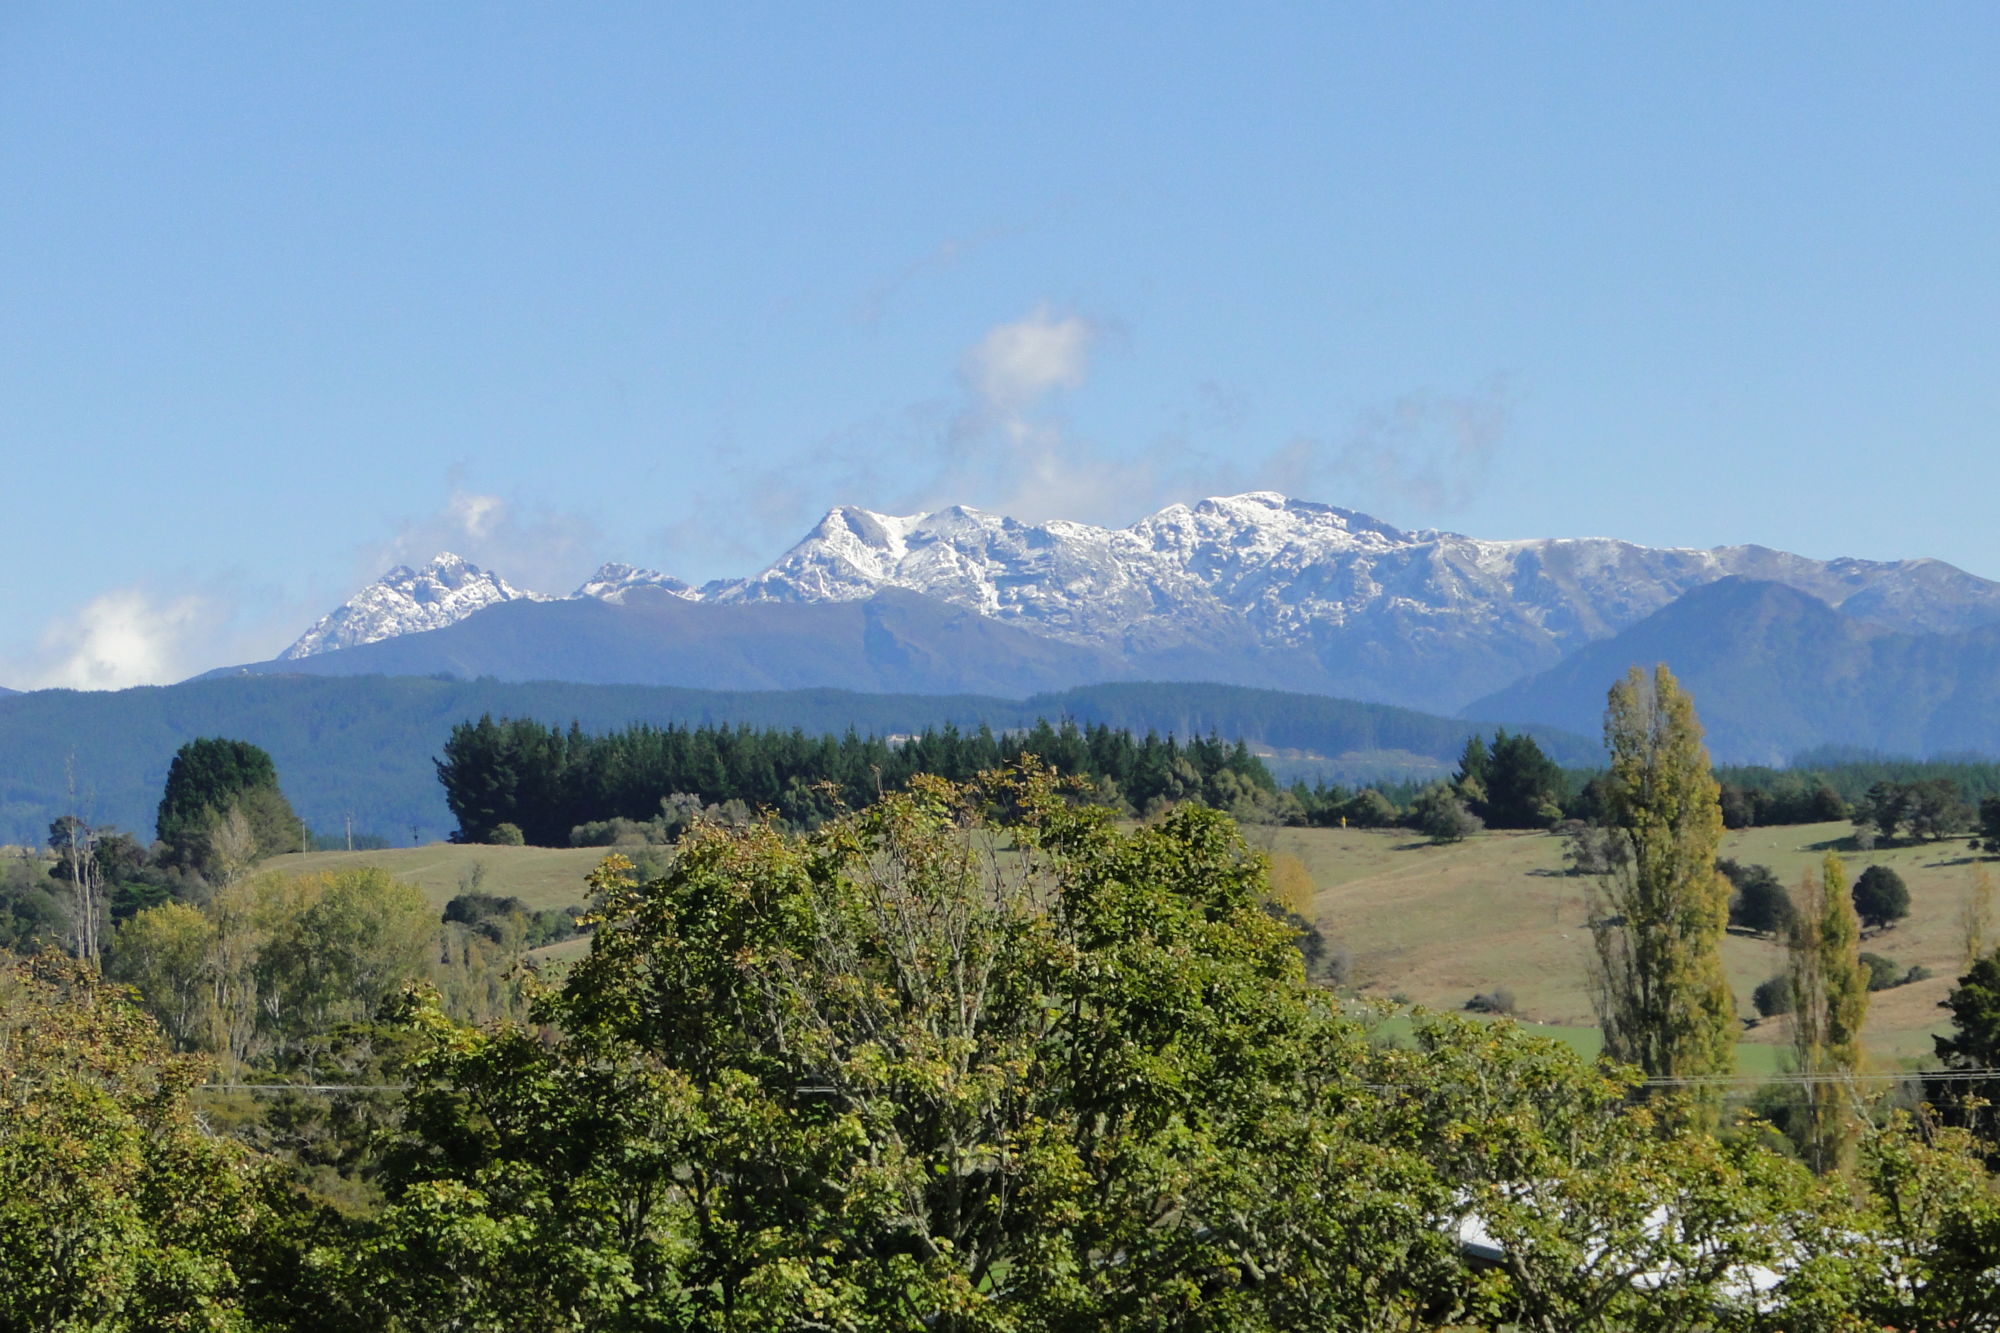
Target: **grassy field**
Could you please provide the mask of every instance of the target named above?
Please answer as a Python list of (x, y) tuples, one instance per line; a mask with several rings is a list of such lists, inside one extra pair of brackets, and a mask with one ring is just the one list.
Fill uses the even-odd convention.
[[(1586, 984), (1590, 880), (1563, 874), (1560, 839), (1547, 834), (1492, 832), (1452, 845), (1430, 846), (1405, 831), (1252, 829), (1249, 836), (1264, 850), (1298, 855), (1315, 880), (1317, 917), (1329, 939), (1351, 957), (1353, 980), (1365, 993), (1455, 1010), (1475, 993), (1509, 989), (1523, 1018), (1563, 1028), (1586, 1028), (1594, 1022)], [(1938, 1005), (1963, 965), (1962, 905), (1971, 879), (1973, 858), (1962, 839), (1926, 845), (1844, 854), (1851, 881), (1868, 864), (1888, 864), (1904, 876), (1912, 895), (1911, 916), (1901, 924), (1863, 939), (1861, 948), (1932, 969), (1932, 979), (1872, 995), (1866, 1040), (1872, 1054), (1892, 1062), (1930, 1052), (1929, 1034), (1945, 1029)], [(1838, 823), (1738, 831), (1726, 836), (1723, 855), (1770, 866), (1788, 885), (1850, 836), (1850, 825)], [(1783, 968), (1783, 950), (1773, 941), (1732, 934), (1724, 943), (1725, 963), (1744, 1018), (1754, 1016), (1747, 1000), (1754, 986)], [(1782, 1022), (1765, 1022), (1745, 1031), (1746, 1046), (1782, 1044), (1788, 1039)]]
[[(1252, 828), (1245, 833), (1262, 850), (1299, 856), (1314, 880), (1316, 916), (1331, 942), (1350, 956), (1352, 981), (1366, 994), (1456, 1011), (1476, 992), (1512, 992), (1521, 1017), (1589, 1049), (1597, 1042), (1586, 984), (1590, 880), (1563, 874), (1560, 839), (1541, 833), (1490, 832), (1454, 845), (1431, 846), (1405, 831)], [(1944, 1029), (1939, 1003), (1963, 965), (1962, 909), (1974, 861), (1962, 839), (1845, 855), (1851, 881), (1867, 864), (1891, 865), (1908, 881), (1912, 915), (1895, 928), (1863, 939), (1862, 948), (1931, 969), (1933, 978), (1872, 995), (1866, 1037), (1872, 1054), (1890, 1063), (1928, 1054), (1930, 1034)], [(268, 867), (292, 873), (376, 864), (421, 887), (438, 907), (475, 883), (483, 892), (519, 897), (532, 908), (577, 906), (588, 896), (583, 879), (605, 854), (603, 850), (435, 845), (370, 852), (319, 852), (275, 858)], [(1850, 835), (1850, 826), (1840, 823), (1739, 831), (1725, 839), (1724, 855), (1770, 866), (1788, 885)], [(1773, 941), (1732, 934), (1724, 943), (1724, 959), (1744, 1018), (1753, 987), (1783, 968), (1783, 950)], [(1781, 1020), (1745, 1028), (1743, 1067), (1753, 1073), (1777, 1060), (1788, 1037)], [(585, 947), (574, 941), (555, 947), (558, 962)]]
[(302, 853), (271, 858), (262, 868), (289, 874), (347, 869), (359, 866), (379, 866), (401, 879), (417, 885), (440, 911), (450, 899), (477, 886), (479, 892), (519, 898), (531, 909), (582, 905), (590, 895), (584, 879), (608, 852), (602, 848), (538, 848), (437, 843), (421, 847), (372, 851)]
[[(1737, 1048), (1737, 1070), (1739, 1074), (1759, 1077), (1778, 1073), (1785, 1069), (1790, 1055), (1788, 1047), (1768, 1042), (1740, 1042)], [(1536, 1034), (1562, 1042), (1588, 1058), (1597, 1056), (1603, 1048), (1602, 1034), (1596, 1026), (1548, 1024), (1522, 1019), (1523, 1025)], [(1409, 1015), (1398, 1012), (1376, 1022), (1373, 1028), (1376, 1039), (1391, 1043), (1411, 1044), (1415, 1026)]]

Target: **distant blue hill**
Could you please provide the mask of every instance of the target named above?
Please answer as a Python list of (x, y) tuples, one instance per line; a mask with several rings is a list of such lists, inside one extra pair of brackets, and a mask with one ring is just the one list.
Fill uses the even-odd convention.
[(1721, 762), (1780, 764), (1807, 751), (1832, 745), (1907, 756), (2000, 755), (2000, 625), (1943, 633), (1900, 632), (1843, 615), (1818, 599), (1781, 584), (1731, 577), (1695, 589), (1610, 639), (1588, 645), (1546, 671), (1476, 701), (1465, 713), (1582, 731), (1601, 719), (1607, 688), (1631, 666), (1666, 662), (1692, 697), (1712, 754)]
[[(1453, 761), (1475, 724), (1397, 708), (1318, 696), (1219, 685), (1116, 683), (1013, 699), (989, 695), (880, 694), (837, 690), (761, 691), (408, 677), (251, 674), (113, 692), (38, 691), (0, 700), (0, 842), (41, 841), (51, 820), (67, 809), (71, 766), (85, 816), (148, 836), (170, 757), (189, 738), (219, 735), (250, 741), (273, 754), (285, 790), (308, 823), (320, 831), (341, 827), (351, 813), (356, 829), (402, 842), (442, 838), (452, 827), (432, 765), (453, 725), (489, 713), (603, 731), (638, 723), (729, 723), (830, 733), (898, 734), (940, 726), (1021, 728), (1042, 717), (1188, 735), (1212, 731), (1268, 748), (1333, 760), (1325, 771), (1338, 775), (1340, 756), (1391, 751)], [(1565, 762), (1589, 762), (1590, 742), (1543, 729), (1544, 746)]]

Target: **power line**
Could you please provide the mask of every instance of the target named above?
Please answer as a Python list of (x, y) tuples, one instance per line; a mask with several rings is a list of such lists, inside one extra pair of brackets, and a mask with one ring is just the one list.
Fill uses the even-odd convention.
[(247, 1083), (204, 1083), (191, 1086), (198, 1091), (300, 1092), (408, 1091), (410, 1084), (297, 1084), (285, 1083), (269, 1084)]
[(1706, 1087), (1843, 1084), (1858, 1082), (1891, 1082), (1945, 1083), (1976, 1081), (2000, 1076), (2000, 1068), (1977, 1068), (1960, 1070), (1930, 1070), (1879, 1072), (1832, 1071), (1813, 1073), (1798, 1072), (1769, 1075), (1718, 1075), (1650, 1078), (1640, 1082), (1641, 1087)]
[[(1971, 1082), (2000, 1077), (2000, 1068), (1884, 1072), (1843, 1072), (1665, 1077), (1642, 1080), (1637, 1086), (1649, 1088), (1690, 1087), (1742, 1087), (1843, 1085), (1860, 1082), (1938, 1084)], [(411, 1084), (375, 1084), (205, 1083), (192, 1086), (199, 1091), (295, 1092), (345, 1092), (408, 1091)], [(1370, 1084), (1359, 1085), (1373, 1092), (1420, 1091), (1435, 1086), (1426, 1084)], [(840, 1091), (834, 1086), (812, 1085), (793, 1089), (795, 1094), (831, 1094)]]

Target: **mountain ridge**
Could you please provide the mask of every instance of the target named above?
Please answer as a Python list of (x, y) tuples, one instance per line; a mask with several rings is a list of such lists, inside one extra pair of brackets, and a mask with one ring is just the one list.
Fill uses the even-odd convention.
[[(1359, 512), (1262, 491), (1167, 507), (1119, 530), (1062, 520), (1034, 524), (961, 506), (901, 517), (849, 506), (832, 508), (806, 536), (755, 576), (694, 586), (666, 574), (608, 564), (562, 600), (523, 592), (475, 567), (392, 571), (406, 583), (458, 584), (428, 598), (398, 586), (344, 616), (370, 589), (314, 627), (279, 660), (292, 661), (446, 627), (506, 602), (595, 600), (619, 605), (664, 594), (690, 607), (823, 606), (870, 602), (886, 593), (908, 593), (1104, 658), (1102, 679), (1187, 675), (1174, 662), (1206, 663), (1213, 679), (1317, 691), (1450, 713), (1510, 682), (1545, 671), (1587, 644), (1610, 638), (1697, 587), (1734, 575), (1781, 583), (1826, 601), (1851, 619), (1906, 632), (1954, 632), (2000, 621), (2000, 586), (1937, 560), (1815, 560), (1763, 547), (1651, 548), (1609, 538), (1477, 539), (1433, 529), (1406, 531)], [(1014, 694), (1043, 686), (1016, 683)]]
[(1933, 633), (1899, 631), (1841, 614), (1821, 600), (1779, 583), (1732, 577), (1694, 590), (1610, 639), (1587, 646), (1548, 671), (1512, 683), (1468, 705), (1463, 714), (1572, 729), (1602, 714), (1605, 690), (1631, 666), (1665, 662), (1696, 701), (1713, 753), (1735, 762), (1783, 763), (1814, 746), (1836, 743), (1892, 754), (2000, 753), (2000, 624)]
[(419, 569), (399, 564), (308, 628), (276, 660), (294, 660), (456, 623), (487, 607), (517, 600), (543, 600), (539, 594), (523, 592), (501, 577), (449, 552), (441, 552)]

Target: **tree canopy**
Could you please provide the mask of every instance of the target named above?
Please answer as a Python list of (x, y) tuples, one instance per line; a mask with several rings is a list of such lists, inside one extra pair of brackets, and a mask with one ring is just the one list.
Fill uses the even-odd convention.
[(809, 828), (924, 773), (959, 781), (1032, 755), (1062, 774), (1089, 780), (1098, 799), (1142, 813), (1191, 799), (1245, 816), (1289, 800), (1245, 743), (1210, 736), (1182, 739), (1045, 721), (1012, 733), (944, 727), (897, 739), (722, 726), (636, 726), (599, 735), (488, 715), (454, 727), (436, 767), (463, 842), (491, 842), (502, 824), (513, 824), (531, 845), (566, 846), (581, 825), (618, 819), (649, 822), (662, 816), (662, 800), (684, 794), (701, 804), (739, 803), (745, 810), (769, 810), (794, 827)]
[(1907, 885), (1900, 874), (1888, 865), (1871, 865), (1862, 871), (1854, 884), (1852, 892), (1853, 905), (1863, 925), (1873, 929), (1884, 929), (1909, 915), (1910, 897)]
[[(1598, 1063), (1520, 1026), (1415, 1013), (1389, 1042), (1376, 1016), (1308, 983), (1267, 862), (1221, 813), (1184, 804), (1133, 827), (1040, 772), (952, 783), (926, 777), (805, 832), (770, 821), (697, 825), (648, 882), (615, 855), (598, 867), (591, 951), (521, 1010), (472, 1011), (458, 953), (523, 929), (509, 900), (467, 888), (447, 924), (381, 877), (245, 877), (204, 904), (144, 908), (120, 928), (114, 953), (149, 1006), (202, 1046), (235, 1039), (202, 1023), (215, 993), (266, 1042), (255, 1078), (347, 1082), (326, 1105), (275, 1084), (248, 1121), (235, 1088), (191, 1110), (202, 1059), (176, 1054), (125, 991), (56, 956), (0, 967), (0, 1329), (601, 1333), (1073, 1333), (1619, 1329), (1622, 1333), (1883, 1327), (1970, 1330), (1999, 1328), (2000, 1203), (1963, 1133), (1891, 1118), (1857, 1132), (1850, 1177), (1822, 1182), (1755, 1132), (1712, 1136), (1663, 1101), (1635, 1101), (1640, 1071)], [(1829, 1046), (1860, 1021), (1827, 1005)]]
[(0, 969), (0, 1328), (24, 1330), (248, 1329), (279, 1313), (268, 1298), (291, 1282), (278, 1271), (291, 1203), (274, 1163), (258, 1159), (233, 1140), (205, 1132), (188, 1105), (188, 1090), (201, 1077), (201, 1062), (172, 1054), (153, 1023), (80, 963), (47, 953)]
[(300, 850), (305, 844), (304, 829), (280, 790), (276, 770), (269, 754), (249, 742), (214, 737), (194, 739), (181, 746), (171, 762), (156, 817), (156, 835), (173, 861), (212, 874), (279, 852)]

